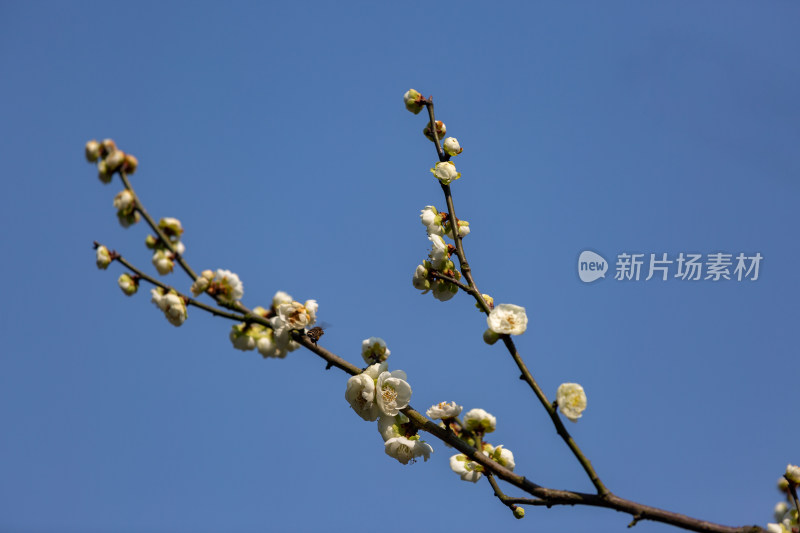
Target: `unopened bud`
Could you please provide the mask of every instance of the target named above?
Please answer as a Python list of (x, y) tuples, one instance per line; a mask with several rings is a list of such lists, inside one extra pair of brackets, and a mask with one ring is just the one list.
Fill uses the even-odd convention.
[(101, 160), (97, 162), (98, 173), (98, 177), (102, 183), (107, 184), (111, 182), (113, 173), (108, 170), (105, 160)]
[(105, 160), (108, 171), (112, 173), (118, 169), (121, 166), (125, 159), (125, 153), (119, 150), (115, 150), (106, 156)]
[(123, 164), (123, 170), (128, 174), (134, 174), (138, 166), (138, 159), (134, 156), (130, 154), (126, 154)]
[(103, 154), (107, 155), (116, 150), (116, 146), (115, 142), (111, 139), (107, 139), (102, 140), (102, 154)]
[(444, 140), (442, 147), (447, 154), (451, 156), (455, 156), (461, 153), (463, 150), (460, 146), (457, 139), (453, 137), (449, 137)]
[(515, 518), (520, 519), (524, 518), (525, 514), (525, 510), (523, 507), (515, 506), (513, 510), (514, 516)]
[[(441, 121), (436, 121), (436, 133), (438, 138), (441, 139), (445, 136), (446, 132), (446, 128), (445, 124)], [(429, 122), (424, 128), (423, 132), (426, 137), (433, 142), (434, 140), (433, 134), (431, 130), (431, 123)]]
[(404, 101), (406, 109), (415, 114), (417, 114), (425, 107), (424, 99), (420, 93), (413, 89), (409, 89), (404, 95)]
[(109, 250), (105, 246), (99, 245), (96, 250), (96, 264), (99, 269), (105, 270), (110, 264), (112, 260)]
[(100, 156), (101, 146), (99, 142), (95, 140), (91, 140), (86, 143), (85, 149), (85, 153), (87, 161), (92, 162), (96, 162)]
[(483, 341), (489, 345), (494, 345), (500, 338), (499, 334), (488, 328), (483, 335)]
[(177, 241), (180, 237), (184, 231), (182, 227), (181, 223), (178, 219), (170, 217), (162, 218), (159, 222), (159, 227), (165, 234), (169, 238), (173, 241)]
[(119, 277), (118, 281), (118, 285), (125, 295), (131, 296), (137, 292), (138, 288), (138, 281), (133, 278), (128, 274), (124, 273)]
[(150, 234), (148, 234), (145, 240), (145, 244), (148, 249), (153, 249), (157, 246), (158, 242), (158, 238)]
[(124, 189), (117, 194), (114, 199), (113, 203), (114, 207), (125, 214), (129, 214), (133, 210), (135, 206), (135, 201), (133, 193), (129, 189)]
[[(481, 295), (486, 303), (490, 309), (490, 310), (494, 308), (494, 303), (493, 299), (490, 295), (486, 294)], [(475, 307), (480, 310), (482, 311), (482, 307), (476, 302)]]
[(117, 213), (118, 221), (123, 228), (131, 227), (130, 226), (139, 222), (140, 218), (139, 212), (135, 210), (129, 213), (125, 213), (118, 211)]

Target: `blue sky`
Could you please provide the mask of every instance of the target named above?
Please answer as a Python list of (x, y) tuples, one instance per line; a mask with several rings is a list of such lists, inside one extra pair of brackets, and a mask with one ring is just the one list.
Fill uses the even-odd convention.
[[(463, 294), (444, 304), (413, 289), (409, 280), (429, 245), (417, 213), (426, 205), (444, 206), (440, 188), (428, 171), (436, 160), (432, 145), (420, 134), (426, 120), (405, 111), (400, 97), (411, 86), (435, 98), (437, 114), (465, 149), (456, 161), (463, 178), (453, 185), (457, 214), (472, 224), (465, 245), (479, 287), (500, 301), (526, 306), (530, 327), (516, 343), (542, 387), (551, 397), (561, 382), (580, 382), (588, 393), (588, 410), (571, 431), (610, 489), (623, 497), (729, 525), (766, 524), (779, 497), (773, 485), (788, 462), (799, 462), (795, 413), (797, 267), (800, 251), (791, 230), (796, 224), (800, 131), (797, 2), (608, 2), (479, 4), (269, 3), (3, 3), (0, 7), (0, 68), (4, 74), (0, 156), (8, 197), (1, 214), (5, 288), (0, 366), (0, 531), (381, 531), (500, 530), (624, 531), (630, 517), (598, 509), (529, 509), (525, 520), (514, 521), (485, 483), (464, 484), (448, 468), (449, 450), (435, 441), (432, 461), (405, 467), (386, 456), (376, 428), (355, 416), (344, 399), (346, 377), (303, 350), (277, 361), (231, 349), (228, 323), (193, 310), (181, 329), (168, 324), (143, 292), (127, 300), (116, 287), (119, 267), (96, 270), (91, 241), (101, 241), (152, 273), (143, 226), (121, 229), (111, 203), (121, 184), (102, 185), (82, 156), (87, 139), (111, 137), (141, 162), (132, 182), (152, 214), (182, 219), (187, 260), (197, 269), (229, 268), (244, 280), (246, 305), (266, 305), (277, 290), (320, 302), (319, 318), (332, 325), (321, 344), (358, 364), (361, 339), (381, 335), (391, 348), (390, 368), (407, 371), (418, 411), (444, 400), (486, 409), (499, 419), (492, 441), (514, 450), (518, 472), (543, 486), (588, 491), (592, 489), (500, 347), (481, 343), (485, 320)], [(621, 253), (761, 253), (758, 281), (579, 281), (576, 257), (589, 248), (612, 262)], [(667, 532), (666, 526), (642, 522), (637, 532)], [(187, 290), (188, 279), (172, 273), (165, 281)]]

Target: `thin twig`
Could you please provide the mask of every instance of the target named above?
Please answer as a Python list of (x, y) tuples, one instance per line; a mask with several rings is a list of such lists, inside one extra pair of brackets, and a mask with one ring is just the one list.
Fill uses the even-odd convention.
[[(555, 410), (523, 361), (509, 335), (502, 336), (504, 343), (519, 369), (524, 379), (529, 385), (540, 402), (548, 412), (558, 433), (568, 446), (585, 471), (600, 496), (610, 493), (600, 479), (593, 467), (564, 426)], [(441, 184), (451, 219), (450, 224), (452, 229), (453, 237), (462, 275), (466, 279), (471, 290), (466, 291), (473, 295), (481, 309), (488, 315), (491, 311), (474, 281), (464, 250), (462, 239), (457, 230), (458, 226), (450, 185)], [(425, 102), (432, 125), (435, 119), (432, 96)], [(442, 160), (440, 149), (437, 142), (437, 152)]]

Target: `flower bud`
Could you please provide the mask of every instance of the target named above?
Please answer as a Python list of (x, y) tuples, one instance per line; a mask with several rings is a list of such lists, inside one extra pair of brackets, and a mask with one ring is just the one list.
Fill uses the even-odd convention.
[(455, 156), (461, 153), (463, 150), (460, 146), (457, 139), (453, 137), (449, 137), (444, 140), (442, 147), (447, 154), (451, 156)]
[(780, 477), (777, 482), (777, 487), (780, 492), (784, 493), (788, 493), (789, 488), (789, 484), (788, 480), (784, 477)]
[(438, 300), (444, 302), (454, 297), (458, 292), (458, 287), (448, 281), (437, 279), (431, 285), (433, 297)]
[(383, 362), (388, 358), (391, 353), (383, 339), (376, 337), (371, 337), (362, 341), (362, 357), (367, 364), (370, 365)]
[(130, 227), (130, 226), (139, 222), (140, 220), (140, 216), (139, 212), (135, 210), (129, 213), (118, 212), (117, 215), (120, 225), (124, 228)]
[(115, 150), (106, 156), (105, 160), (108, 171), (112, 173), (118, 169), (121, 166), (125, 159), (125, 153), (119, 150)]
[(134, 295), (138, 290), (138, 281), (133, 278), (127, 273), (123, 273), (118, 279), (118, 284), (120, 288), (125, 295), (130, 296)]
[(788, 480), (796, 485), (800, 485), (800, 467), (796, 465), (788, 464), (787, 466), (785, 475)]
[(117, 194), (114, 199), (113, 202), (114, 207), (124, 214), (128, 214), (133, 211), (135, 205), (135, 201), (133, 193), (129, 189), (124, 189)]
[(184, 231), (182, 227), (181, 223), (178, 219), (170, 217), (160, 219), (159, 223), (159, 227), (170, 240), (174, 242), (178, 240)]
[(413, 89), (409, 89), (403, 96), (404, 102), (406, 109), (415, 114), (418, 114), (425, 106), (425, 100), (419, 92)]
[(174, 262), (171, 253), (162, 249), (158, 249), (152, 257), (152, 262), (159, 274), (164, 275), (172, 272), (174, 267)]
[(145, 240), (145, 244), (148, 249), (155, 249), (158, 243), (158, 238), (150, 234), (148, 234)]
[(412, 284), (416, 289), (424, 291), (423, 294), (427, 293), (431, 287), (430, 280), (428, 280), (428, 272), (427, 268), (423, 265), (418, 265), (412, 280)]
[(96, 264), (99, 269), (105, 270), (110, 264), (112, 260), (109, 250), (105, 246), (99, 245), (96, 250)]
[(194, 282), (191, 287), (191, 291), (194, 296), (198, 296), (206, 291), (209, 287), (210, 283), (214, 276), (214, 273), (210, 270), (204, 270), (201, 274)]
[(128, 175), (134, 174), (138, 166), (138, 159), (134, 156), (130, 154), (126, 154), (123, 164), (123, 169)]
[(86, 143), (85, 149), (85, 153), (87, 161), (93, 163), (97, 161), (100, 157), (101, 145), (95, 140), (91, 140)]
[(525, 514), (525, 510), (524, 508), (519, 506), (515, 506), (513, 510), (514, 516), (516, 519), (520, 519), (524, 518)]
[(97, 162), (98, 173), (98, 177), (102, 183), (107, 184), (111, 182), (113, 173), (109, 171), (105, 160), (101, 160)]
[(441, 162), (436, 163), (435, 167), (430, 170), (434, 175), (442, 184), (447, 185), (453, 181), (460, 178), (461, 174), (457, 172), (455, 165), (449, 161)]
[[(436, 121), (436, 134), (439, 139), (442, 139), (446, 133), (446, 128), (445, 124), (441, 121)], [(424, 135), (433, 142), (434, 140), (433, 134), (431, 130), (431, 123), (429, 122), (423, 130)]]
[(495, 431), (496, 427), (496, 418), (484, 410), (476, 408), (471, 410), (464, 415), (464, 425), (467, 430), (472, 431), (478, 431), (488, 433)]
[(486, 344), (491, 345), (495, 344), (500, 338), (499, 334), (488, 328), (483, 334), (483, 339)]
[(112, 139), (108, 138), (102, 141), (102, 147), (101, 154), (107, 155), (116, 150), (116, 144)]
[[(488, 306), (490, 310), (494, 308), (494, 301), (492, 297), (490, 295), (486, 294), (481, 294), (482, 297)], [(475, 306), (477, 309), (482, 311), (482, 307), (476, 302)], [(484, 336), (486, 335), (485, 333)], [(492, 344), (494, 343), (489, 343)]]

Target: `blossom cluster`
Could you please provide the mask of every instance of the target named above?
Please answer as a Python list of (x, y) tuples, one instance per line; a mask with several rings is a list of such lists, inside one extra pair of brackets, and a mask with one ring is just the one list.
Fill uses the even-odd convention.
[(797, 496), (797, 489), (800, 484), (800, 466), (788, 464), (784, 475), (778, 481), (778, 490), (785, 494), (787, 500), (779, 502), (775, 507), (773, 511), (776, 522), (767, 524), (766, 530), (770, 533), (796, 533), (800, 532), (800, 520), (797, 509), (794, 504)]
[(373, 362), (360, 374), (350, 377), (346, 385), (345, 398), (353, 410), (365, 421), (378, 421), (378, 429), (384, 441), (385, 453), (403, 464), (414, 463), (419, 456), (426, 462), (433, 451), (432, 447), (420, 439), (415, 428), (401, 411), (409, 405), (412, 390), (408, 383), (406, 374), (401, 370), (389, 371), (386, 359), (390, 353), (384, 340), (377, 337), (371, 337), (362, 341), (362, 356), (367, 363)]
[[(308, 300), (303, 304), (294, 300), (291, 296), (282, 291), (278, 291), (273, 298), (270, 310), (259, 306), (253, 309), (253, 313), (269, 320), (270, 326), (252, 322), (245, 322), (233, 326), (229, 336), (234, 348), (244, 351), (257, 350), (265, 358), (284, 358), (290, 352), (299, 348), (300, 344), (291, 339), (291, 331), (296, 330), (304, 330), (315, 323), (318, 306), (316, 300)], [(213, 280), (221, 279), (230, 281), (230, 272), (218, 270), (211, 283), (221, 283)]]
[[(137, 158), (118, 149), (114, 141), (110, 139), (106, 139), (101, 142), (94, 140), (88, 141), (85, 146), (85, 155), (88, 162), (97, 163), (98, 177), (102, 183), (107, 184), (111, 182), (114, 174), (118, 172), (128, 175), (133, 174), (138, 166)], [(136, 208), (136, 200), (134, 194), (129, 189), (125, 189), (115, 196), (113, 204), (117, 211), (118, 220), (124, 228), (136, 223), (140, 220), (140, 215)]]
[(169, 245), (160, 238), (152, 235), (148, 235), (145, 240), (145, 244), (148, 249), (154, 250), (154, 254), (152, 258), (152, 262), (159, 274), (164, 275), (172, 272), (174, 268), (174, 263), (177, 256), (182, 255), (185, 251), (185, 245), (179, 240), (184, 231), (180, 220), (170, 217), (161, 218), (158, 225), (159, 229), (169, 242)]
[[(432, 420), (441, 420), (440, 424), (448, 428), (458, 437), (462, 439), (471, 446), (477, 447), (483, 455), (508, 469), (513, 471), (515, 464), (513, 453), (502, 445), (496, 446), (484, 441), (484, 436), (495, 431), (496, 427), (496, 418), (485, 410), (477, 408), (469, 411), (465, 414), (462, 422), (458, 417), (463, 408), (454, 402), (442, 402), (429, 408), (426, 413)], [(479, 462), (472, 460), (464, 454), (457, 454), (450, 457), (450, 467), (462, 480), (476, 482), (483, 476), (484, 468)]]

